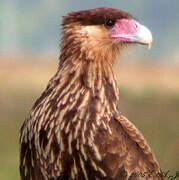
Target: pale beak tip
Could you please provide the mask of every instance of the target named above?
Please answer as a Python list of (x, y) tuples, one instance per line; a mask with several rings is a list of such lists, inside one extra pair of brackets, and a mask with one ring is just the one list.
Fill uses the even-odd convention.
[(146, 27), (140, 24), (138, 24), (139, 29), (138, 30), (136, 34), (137, 42), (142, 43), (140, 44), (144, 44), (148, 46), (148, 49), (151, 49), (152, 44), (153, 40), (151, 31)]

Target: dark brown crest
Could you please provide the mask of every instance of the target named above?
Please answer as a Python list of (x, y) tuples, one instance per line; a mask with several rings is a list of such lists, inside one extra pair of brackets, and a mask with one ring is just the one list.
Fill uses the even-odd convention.
[(63, 20), (62, 25), (65, 25), (73, 23), (80, 23), (80, 25), (101, 25), (105, 23), (108, 19), (113, 19), (113, 20), (125, 18), (123, 19), (131, 19), (132, 17), (133, 16), (121, 10), (112, 8), (106, 8), (102, 7), (104, 8), (98, 8), (87, 10), (80, 11), (76, 12), (72, 12), (65, 16)]

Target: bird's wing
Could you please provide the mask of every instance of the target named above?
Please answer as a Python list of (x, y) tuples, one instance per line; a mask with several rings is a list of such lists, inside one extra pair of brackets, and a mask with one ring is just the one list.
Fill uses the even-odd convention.
[(103, 129), (99, 129), (98, 133), (96, 135), (95, 141), (98, 146), (100, 153), (102, 157), (102, 161), (101, 163), (107, 174), (114, 179), (123, 180), (152, 180), (162, 180), (163, 178), (157, 161), (149, 146), (143, 136), (139, 131), (127, 118), (122, 115), (115, 116), (110, 122), (109, 125), (111, 133), (108, 132)]

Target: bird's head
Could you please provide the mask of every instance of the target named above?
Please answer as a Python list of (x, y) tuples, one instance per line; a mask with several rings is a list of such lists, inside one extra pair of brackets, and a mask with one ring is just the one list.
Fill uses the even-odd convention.
[(97, 9), (86, 10), (84, 11), (72, 12), (65, 16), (62, 23), (64, 30), (64, 34), (65, 40), (69, 39), (73, 40), (74, 45), (79, 44), (81, 45), (80, 49), (83, 51), (88, 52), (88, 57), (93, 59), (94, 56), (100, 58), (98, 57), (103, 57), (110, 56), (106, 58), (112, 58), (111, 56), (115, 56), (122, 45), (127, 44), (137, 43), (147, 45), (150, 47), (152, 43), (152, 35), (148, 28), (142, 25), (137, 21), (129, 14), (123, 11), (117, 9), (109, 8), (95, 8)]

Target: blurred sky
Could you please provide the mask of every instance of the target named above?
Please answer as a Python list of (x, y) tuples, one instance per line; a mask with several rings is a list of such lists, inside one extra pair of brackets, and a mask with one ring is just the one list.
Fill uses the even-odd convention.
[(143, 24), (147, 26), (152, 32), (154, 41), (153, 46), (150, 52), (146, 51), (147, 48), (141, 47), (134, 48), (138, 57), (146, 56), (147, 58), (169, 60), (175, 60), (179, 59), (179, 0), (150, 0), (146, 1), (142, 0), (92, 0), (88, 1), (80, 0), (31, 0), (30, 1), (24, 0), (0, 0), (0, 54), (9, 54), (13, 53), (30, 54), (38, 54), (59, 53), (60, 29), (61, 18), (69, 11), (74, 11), (82, 9), (88, 9), (98, 7), (110, 7), (123, 9), (130, 13)]

